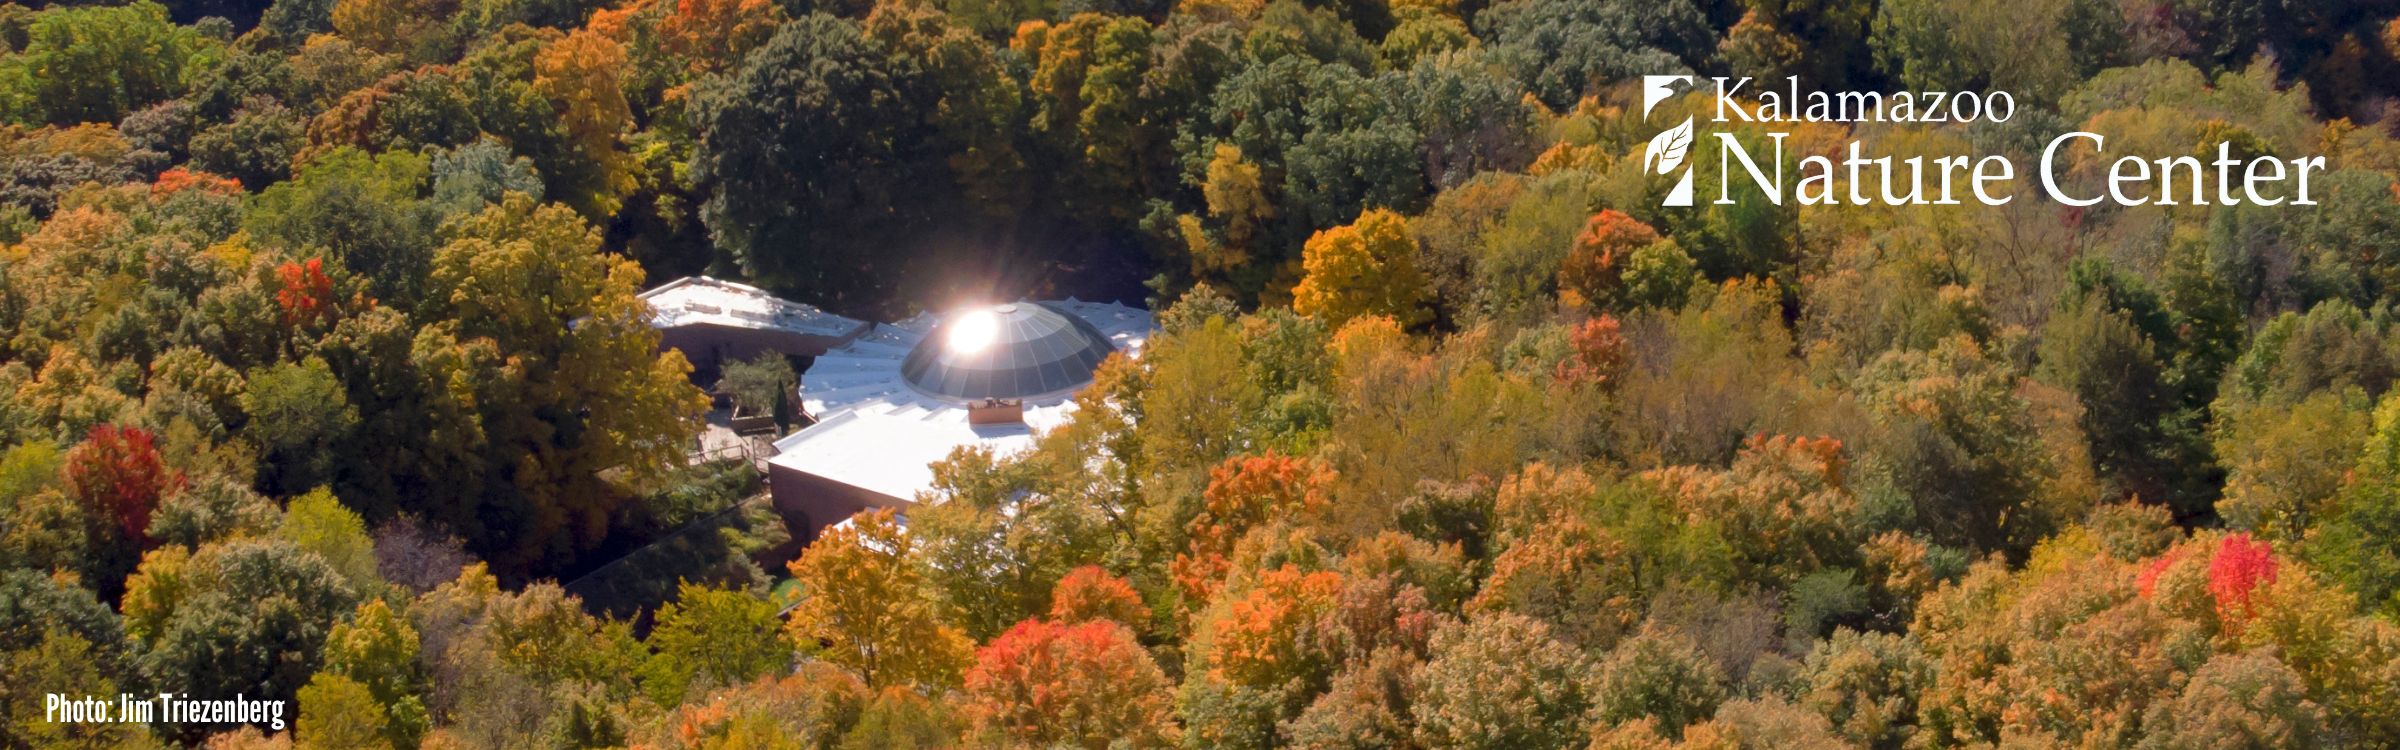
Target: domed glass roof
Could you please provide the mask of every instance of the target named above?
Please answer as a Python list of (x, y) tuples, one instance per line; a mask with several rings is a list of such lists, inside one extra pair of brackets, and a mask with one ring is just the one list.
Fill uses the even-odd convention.
[(959, 312), (947, 317), (914, 346), (902, 362), (901, 375), (911, 386), (926, 394), (955, 400), (1020, 399), (1063, 392), (1089, 383), (1095, 368), (1115, 349), (1106, 336), (1084, 319), (1044, 303), (1021, 302)]

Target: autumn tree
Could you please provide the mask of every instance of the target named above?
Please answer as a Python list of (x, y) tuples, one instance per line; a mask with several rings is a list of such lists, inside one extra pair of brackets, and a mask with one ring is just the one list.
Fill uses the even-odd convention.
[(1654, 719), (1671, 736), (1680, 736), (1685, 726), (1714, 714), (1727, 693), (1720, 667), (1700, 652), (1698, 646), (1683, 634), (1646, 631), (1621, 643), (1602, 659), (1592, 686), (1597, 721), (1613, 725), (1643, 718)]
[(1103, 619), (1070, 624), (1046, 620), (1026, 620), (979, 649), (964, 681), (971, 732), (993, 744), (1085, 747), (1172, 747), (1178, 735), (1173, 715), (1171, 684), (1125, 625)]
[(1288, 565), (1261, 573), (1253, 589), (1220, 594), (1197, 619), (1187, 650), (1184, 680), (1177, 700), (1190, 740), (1222, 747), (1271, 747), (1278, 741), (1278, 725), (1298, 715), (1329, 682), (1339, 657), (1317, 639), (1319, 621), (1336, 611), (1343, 586), (1341, 574), (1328, 571), (1310, 572)]
[(627, 55), (621, 44), (596, 32), (580, 30), (543, 47), (534, 59), (533, 90), (553, 101), (576, 157), (550, 175), (551, 189), (593, 221), (616, 214), (623, 196), (633, 188), (628, 156), (620, 146), (620, 136), (632, 126), (632, 114), (624, 92), (623, 74)]
[(153, 432), (137, 427), (104, 424), (93, 427), (84, 441), (68, 451), (60, 468), (61, 488), (86, 511), (86, 543), (98, 584), (103, 593), (118, 591), (118, 580), (132, 569), (141, 552), (152, 544), (148, 533), (152, 515), (164, 498), (181, 491), (186, 483), (184, 474), (165, 463)]
[(41, 12), (17, 26), (20, 41), (12, 41), (13, 53), (0, 62), (0, 112), (16, 123), (70, 125), (89, 122), (111, 123), (138, 109), (181, 94), (193, 72), (207, 63), (196, 57), (215, 44), (191, 28), (172, 24), (163, 5), (146, 1), (120, 6), (58, 7)]
[(392, 746), (385, 736), (389, 726), (385, 711), (365, 685), (336, 674), (319, 674), (297, 693), (298, 717), (294, 725), (295, 747), (307, 750), (379, 750)]
[(959, 630), (941, 620), (914, 566), (915, 543), (899, 527), (893, 510), (866, 512), (827, 530), (790, 567), (802, 590), (802, 601), (792, 612), (783, 632), (803, 654), (853, 670), (870, 685), (954, 686), (969, 660), (971, 644)]
[(791, 749), (837, 745), (849, 733), (876, 696), (847, 671), (825, 662), (805, 663), (791, 674), (767, 678), (712, 694), (706, 703), (688, 702), (635, 729), (630, 739), (641, 746), (693, 750), (734, 747)]
[(327, 490), (321, 488), (288, 501), (277, 536), (322, 559), (336, 570), (353, 589), (364, 594), (374, 594), (385, 584), (378, 574), (374, 547), (363, 519)]
[(1416, 241), (1403, 217), (1390, 211), (1377, 209), (1361, 215), (1355, 223), (1318, 232), (1308, 240), (1304, 254), (1305, 276), (1293, 291), (1294, 308), (1305, 315), (1321, 317), (1336, 325), (1362, 315), (1389, 315), (1405, 326), (1416, 326), (1430, 319), (1431, 292), (1416, 265)]
[(771, 673), (791, 663), (791, 648), (778, 636), (777, 607), (771, 600), (740, 590), (707, 587), (685, 582), (678, 589), (676, 600), (661, 606), (655, 615), (653, 628), (645, 642), (654, 652), (642, 669), (644, 689), (661, 707), (682, 703), (685, 696), (731, 685), (740, 684)]
[(982, 448), (962, 448), (935, 465), (929, 498), (939, 497), (911, 511), (909, 532), (926, 562), (923, 572), (928, 585), (970, 638), (993, 638), (1016, 622), (1048, 611), (1052, 588), (1076, 568), (1098, 564), (1127, 546), (1124, 512), (1106, 492), (1085, 494), (1086, 452), (1071, 444), (1045, 441), (1022, 460), (1005, 460)]
[(684, 459), (687, 439), (707, 401), (685, 377), (691, 367), (678, 352), (660, 352), (647, 305), (635, 295), (643, 275), (631, 261), (599, 251), (599, 236), (569, 209), (514, 194), (502, 203), (452, 225), (454, 240), (440, 248), (433, 262), (430, 308), (441, 312), (443, 323), (419, 335), (418, 352), (479, 396), (472, 402), (479, 426), (473, 437), (485, 448), (495, 482), (482, 496), (457, 498), (461, 504), (437, 510), (502, 561), (521, 564), (591, 546), (605, 531), (610, 512), (627, 494), (608, 480), (611, 471), (652, 478)]
[[(420, 635), (411, 624), (382, 599), (372, 599), (361, 605), (348, 622), (337, 624), (327, 636), (322, 669), (313, 682), (331, 677), (352, 682), (365, 690), (382, 721), (381, 731), (385, 741), (396, 748), (416, 745), (431, 723), (423, 698), (428, 686), (420, 661)], [(328, 685), (328, 698), (346, 699), (347, 686)]]
[(1170, 567), (1190, 607), (1197, 607), (1210, 600), (1229, 570), (1229, 558), (1242, 537), (1255, 529), (1299, 522), (1326, 504), (1330, 476), (1328, 468), (1314, 461), (1275, 454), (1230, 458), (1210, 471), (1210, 481), (1204, 493), (1205, 505), (1186, 529), (1187, 550), (1178, 554)]
[(1053, 589), (1048, 619), (1061, 623), (1072, 624), (1098, 620), (1107, 620), (1138, 629), (1148, 620), (1148, 612), (1138, 593), (1128, 581), (1110, 574), (1098, 566), (1083, 566), (1070, 571)]
[(332, 5), (328, 21), (335, 32), (373, 51), (401, 56), (406, 59), (425, 61), (447, 56), (455, 35), (445, 24), (457, 10), (458, 2), (442, 0), (336, 0)]
[(1490, 576), (1467, 606), (1468, 614), (1508, 612), (1546, 622), (1545, 634), (1588, 648), (1606, 648), (1629, 631), (1646, 592), (1636, 574), (1638, 564), (1627, 544), (1605, 528), (1597, 528), (1571, 514), (1561, 513), (1535, 527), (1529, 536), (1514, 543), (1492, 560)]
[(1627, 268), (1634, 252), (1661, 240), (1651, 227), (1611, 208), (1592, 216), (1579, 234), (1559, 270), (1559, 287), (1562, 292), (1573, 291), (1580, 302), (1604, 309), (1614, 309), (1626, 283)]
[(660, 30), (664, 47), (686, 63), (695, 72), (714, 72), (734, 68), (749, 51), (763, 43), (786, 18), (781, 5), (763, 0), (678, 0), (661, 23)]
[(1538, 620), (1503, 613), (1475, 617), (1437, 632), (1432, 647), (1433, 658), (1420, 672), (1421, 694), (1411, 713), (1417, 724), (1417, 741), (1429, 746), (1473, 748), (1565, 748), (1581, 746), (1590, 727), (1595, 696), (1589, 684), (1590, 664), (1583, 654), (1552, 637), (1550, 628)]
[(1817, 645), (1803, 663), (1800, 675), (1806, 684), (1798, 700), (1800, 705), (1826, 718), (1837, 732), (1854, 742), (1877, 748), (1895, 748), (1904, 745), (1914, 727), (1918, 700), (1933, 677), (1932, 665), (1916, 642), (1907, 636), (1842, 629)]
[(1721, 474), (1685, 466), (1644, 472), (1643, 478), (1665, 491), (1686, 523), (1711, 523), (1731, 547), (1738, 565), (1736, 573), (1743, 580), (1783, 587), (1821, 569), (1853, 567), (1870, 528), (1861, 503), (1847, 487), (1848, 460), (1839, 441), (1828, 438), (1758, 437), (1747, 441), (1730, 470)]

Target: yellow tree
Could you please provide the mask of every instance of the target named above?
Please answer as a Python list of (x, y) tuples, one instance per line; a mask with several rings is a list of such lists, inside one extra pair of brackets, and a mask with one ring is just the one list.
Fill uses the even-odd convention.
[(1402, 215), (1386, 209), (1374, 209), (1363, 213), (1355, 223), (1318, 232), (1305, 243), (1303, 262), (1305, 276), (1294, 290), (1294, 309), (1305, 315), (1325, 319), (1335, 326), (1362, 315), (1388, 315), (1403, 326), (1415, 326), (1431, 320), (1430, 287), (1415, 262), (1416, 242)]
[(457, 8), (458, 3), (450, 0), (337, 0), (333, 5), (330, 19), (336, 32), (342, 37), (376, 52), (401, 55), (422, 60), (435, 56), (443, 45), (445, 34), (442, 26)]
[(670, 52), (685, 61), (694, 75), (719, 72), (738, 66), (744, 55), (766, 41), (786, 17), (781, 5), (771, 0), (677, 0), (660, 27), (663, 46)]
[(381, 750), (393, 746), (385, 737), (387, 722), (384, 710), (366, 685), (336, 674), (320, 673), (297, 694), (300, 708), (295, 734), (298, 738), (294, 746), (300, 750)]
[(632, 124), (631, 111), (622, 88), (627, 55), (622, 45), (598, 32), (582, 29), (544, 47), (534, 58), (534, 89), (558, 107), (563, 127), (580, 156), (571, 174), (562, 175), (569, 201), (588, 217), (606, 217), (615, 214), (623, 196), (634, 188), (630, 159), (620, 147), (620, 137)]
[(1264, 223), (1276, 214), (1275, 206), (1266, 194), (1260, 166), (1245, 159), (1239, 146), (1221, 142), (1214, 147), (1212, 158), (1206, 168), (1203, 190), (1209, 216), (1222, 227), (1213, 234), (1204, 227), (1201, 217), (1187, 214), (1179, 217), (1179, 228), (1191, 256), (1192, 271), (1197, 276), (1224, 274), (1249, 264), (1252, 245)]
[(691, 365), (676, 351), (659, 352), (659, 333), (648, 325), (649, 306), (636, 295), (644, 273), (634, 261), (600, 252), (600, 236), (570, 209), (557, 205), (537, 206), (531, 197), (512, 193), (504, 202), (452, 226), (453, 241), (436, 252), (428, 318), (441, 321), (418, 335), (416, 356), (479, 421), (469, 445), (495, 469), (482, 492), (451, 513), (498, 505), (517, 525), (484, 522), (475, 526), (478, 544), (505, 551), (499, 561), (516, 565), (570, 543), (587, 546), (604, 534), (625, 480), (639, 485), (680, 464), (708, 399), (686, 379)]
[(856, 514), (849, 522), (829, 529), (789, 566), (805, 597), (792, 613), (784, 631), (803, 653), (852, 670), (873, 687), (916, 685), (939, 687), (956, 686), (971, 657), (972, 644), (962, 631), (941, 619), (914, 565), (912, 541), (898, 525), (896, 511), (885, 509)]

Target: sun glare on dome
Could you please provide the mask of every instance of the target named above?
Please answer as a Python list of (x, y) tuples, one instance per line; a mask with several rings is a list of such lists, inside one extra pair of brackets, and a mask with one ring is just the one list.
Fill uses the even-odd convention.
[(972, 354), (986, 349), (997, 339), (999, 332), (999, 320), (995, 314), (987, 310), (978, 310), (960, 316), (949, 324), (946, 345), (953, 353)]

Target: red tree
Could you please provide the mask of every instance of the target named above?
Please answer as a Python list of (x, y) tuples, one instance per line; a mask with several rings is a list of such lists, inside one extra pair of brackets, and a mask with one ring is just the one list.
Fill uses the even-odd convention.
[(1571, 355), (1557, 365), (1554, 377), (1559, 381), (1571, 384), (1591, 383), (1606, 386), (1613, 385), (1624, 370), (1628, 356), (1627, 343), (1621, 332), (1620, 322), (1612, 316), (1600, 315), (1582, 323), (1570, 333)]
[(1071, 624), (1026, 619), (977, 651), (975, 662), (965, 677), (966, 713), (976, 732), (999, 744), (1014, 746), (1073, 746), (1101, 748), (1121, 743), (1135, 747), (1165, 747), (1173, 743), (1172, 689), (1165, 675), (1125, 626), (1104, 619)]
[(277, 270), (280, 287), (277, 293), (277, 301), (282, 311), (282, 320), (288, 327), (315, 323), (331, 314), (334, 293), (332, 281), (323, 270), (322, 259), (311, 258), (303, 262), (285, 262)]
[(1109, 574), (1099, 566), (1084, 566), (1072, 570), (1054, 586), (1049, 618), (1066, 623), (1077, 623), (1104, 619), (1134, 626), (1146, 618), (1146, 610), (1138, 594), (1127, 580)]
[(1659, 241), (1660, 237), (1653, 228), (1626, 214), (1613, 210), (1604, 210), (1588, 219), (1586, 225), (1576, 238), (1560, 268), (1559, 277), (1561, 291), (1574, 293), (1590, 304), (1605, 306), (1621, 286), (1625, 266), (1632, 252)]
[(87, 508), (100, 510), (117, 522), (124, 538), (146, 544), (148, 520), (162, 498), (182, 488), (185, 477), (164, 464), (152, 433), (140, 428), (104, 424), (93, 427), (86, 439), (68, 453), (62, 470), (68, 491)]
[(194, 189), (221, 195), (240, 195), (243, 190), (239, 180), (206, 172), (176, 167), (161, 173), (152, 184), (152, 195), (157, 196), (166, 196)]
[(2267, 543), (2255, 540), (2248, 533), (2236, 533), (2221, 540), (2209, 563), (2207, 589), (2216, 603), (2220, 619), (2227, 624), (2236, 626), (2247, 621), (2256, 614), (2255, 597), (2259, 588), (2276, 580), (2279, 564)]
[(1253, 529), (1321, 508), (1332, 479), (1330, 469), (1312, 460), (1270, 453), (1260, 456), (1233, 456), (1211, 469), (1211, 480), (1204, 492), (1204, 509), (1189, 523), (1187, 552), (1177, 554), (1170, 571), (1191, 604), (1208, 600), (1228, 569), (1228, 557), (1241, 537)]

